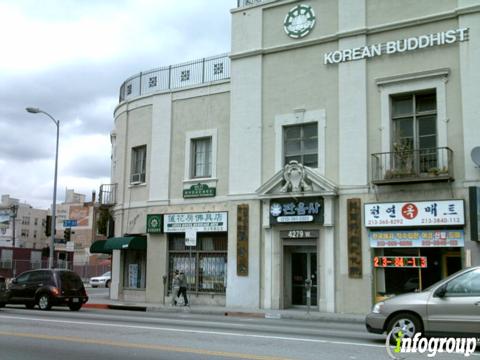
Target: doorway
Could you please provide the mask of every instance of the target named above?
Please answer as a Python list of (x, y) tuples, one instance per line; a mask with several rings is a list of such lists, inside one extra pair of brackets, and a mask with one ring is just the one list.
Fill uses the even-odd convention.
[(307, 306), (307, 292), (305, 282), (309, 278), (312, 284), (311, 291), (311, 306), (317, 306), (317, 256), (315, 247), (305, 247), (299, 251), (292, 252), (291, 257), (291, 298), (293, 306)]

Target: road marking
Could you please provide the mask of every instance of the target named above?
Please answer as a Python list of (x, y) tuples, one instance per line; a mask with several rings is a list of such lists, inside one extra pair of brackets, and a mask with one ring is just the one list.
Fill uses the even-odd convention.
[(173, 346), (149, 344), (129, 343), (104, 340), (84, 339), (84, 338), (65, 336), (58, 336), (44, 335), (28, 333), (4, 332), (0, 331), (0, 336), (8, 336), (28, 338), (43, 340), (49, 340), (71, 342), (86, 344), (100, 345), (149, 350), (158, 350), (171, 352), (188, 353), (202, 355), (247, 359), (258, 360), (288, 360), (287, 358), (283, 358), (272, 356), (268, 356), (249, 354), (230, 352), (216, 351)]
[(379, 348), (385, 348), (384, 344), (380, 345), (355, 342), (337, 341), (329, 340), (305, 338), (282, 336), (239, 333), (215, 331), (204, 330), (182, 329), (166, 327), (159, 327), (121, 324), (115, 324), (100, 322), (70, 321), (49, 319), (35, 318), (20, 317), (4, 315), (0, 315), (1, 318), (20, 320), (25, 320), (35, 322), (41, 322), (58, 323), (71, 325), (75, 324), (80, 325), (97, 326), (135, 329), (146, 330), (151, 330), (172, 332), (187, 333), (225, 336), (265, 339), (280, 340), (329, 344), (359, 346)]

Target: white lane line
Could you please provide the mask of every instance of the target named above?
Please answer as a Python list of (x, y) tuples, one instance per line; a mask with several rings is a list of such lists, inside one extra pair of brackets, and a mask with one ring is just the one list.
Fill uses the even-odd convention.
[(185, 333), (200, 334), (226, 336), (265, 339), (295, 341), (300, 342), (319, 343), (341, 345), (346, 345), (370, 347), (381, 348), (385, 348), (385, 345), (380, 345), (352, 342), (336, 341), (328, 340), (314, 339), (295, 337), (253, 334), (226, 332), (202, 330), (182, 329), (163, 327), (144, 326), (134, 325), (126, 325), (98, 322), (72, 321), (59, 320), (35, 318), (18, 317), (14, 316), (0, 315), (0, 318), (19, 320), (24, 320), (34, 322), (41, 322), (56, 323), (72, 325), (81, 325), (111, 327), (126, 329), (125, 328), (141, 330), (150, 330)]

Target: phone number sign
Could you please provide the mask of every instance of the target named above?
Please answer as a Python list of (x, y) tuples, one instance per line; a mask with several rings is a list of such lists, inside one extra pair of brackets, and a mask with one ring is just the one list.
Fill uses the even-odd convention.
[(378, 228), (383, 227), (398, 227), (421, 226), (446, 226), (450, 225), (457, 226), (465, 225), (464, 206), (464, 200), (439, 200), (441, 201), (431, 200), (433, 201), (411, 202), (381, 203), (372, 203), (364, 205), (365, 221), (365, 226)]

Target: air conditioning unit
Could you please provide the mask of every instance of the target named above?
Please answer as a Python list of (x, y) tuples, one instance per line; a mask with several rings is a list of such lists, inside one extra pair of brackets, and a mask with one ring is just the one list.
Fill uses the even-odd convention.
[(131, 179), (131, 184), (136, 185), (134, 184), (139, 184), (145, 182), (145, 173), (134, 173), (136, 174), (132, 174)]

